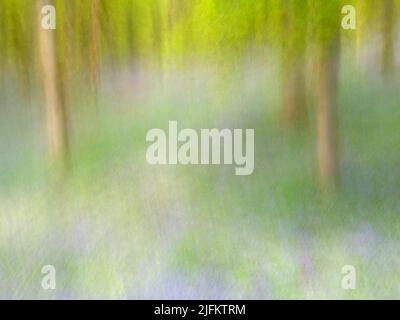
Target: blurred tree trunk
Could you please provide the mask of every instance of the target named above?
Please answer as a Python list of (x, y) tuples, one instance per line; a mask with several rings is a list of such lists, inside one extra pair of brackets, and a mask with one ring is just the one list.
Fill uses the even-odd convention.
[(89, 57), (90, 83), (91, 89), (93, 96), (94, 102), (97, 109), (97, 93), (99, 78), (99, 4), (98, 0), (91, 0), (90, 15), (91, 19), (90, 20), (90, 38)]
[(12, 18), (13, 20), (13, 25), (12, 27), (14, 31), (13, 36), (14, 46), (16, 51), (15, 54), (17, 59), (16, 63), (18, 70), (18, 74), (20, 78), (24, 95), (24, 97), (29, 99), (30, 93), (30, 65), (31, 67), (30, 53), (31, 51), (29, 47), (30, 43), (26, 34), (24, 30), (25, 26), (29, 28), (28, 23), (30, 22), (28, 21), (24, 23), (21, 16), (17, 14), (19, 9), (18, 3), (14, 3), (14, 13)]
[(307, 118), (306, 90), (304, 68), (304, 60), (301, 56), (296, 59), (292, 59), (295, 61), (287, 61), (284, 63), (284, 67), (282, 83), (282, 116), (283, 122), (286, 127), (291, 127), (295, 125), (304, 124)]
[(338, 124), (337, 115), (337, 97), (339, 64), (340, 40), (339, 31), (329, 40), (323, 43), (319, 49), (317, 61), (317, 77), (316, 92), (317, 114), (317, 149), (319, 173), (319, 179), (320, 183), (323, 188), (335, 185), (337, 181), (339, 174), (338, 136), (337, 131)]
[[(41, 20), (39, 20), (38, 27), (39, 36), (38, 41), (40, 56), (41, 75), (44, 92), (47, 123), (47, 129), (49, 156), (51, 163), (60, 163), (64, 170), (67, 164), (69, 155), (67, 123), (65, 105), (62, 92), (62, 83), (59, 74), (59, 66), (57, 60), (56, 45), (55, 34), (56, 30), (44, 30), (41, 25)], [(38, 0), (38, 12), (41, 12), (41, 8), (50, 1)], [(40, 14), (40, 19), (43, 17)]]
[(152, 26), (152, 39), (153, 37), (152, 49), (153, 57), (154, 55), (156, 61), (156, 65), (162, 67), (163, 63), (162, 58), (162, 46), (163, 48), (162, 41), (163, 43), (162, 34), (162, 19), (159, 4), (158, 2), (152, 2), (151, 8)]
[(364, 36), (364, 29), (367, 21), (366, 18), (367, 14), (368, 14), (366, 9), (368, 5), (368, 3), (364, 0), (357, 0), (356, 5), (359, 14), (356, 17), (356, 27), (355, 34), (356, 32), (355, 47), (355, 54), (356, 62), (359, 67), (362, 66), (362, 53)]
[(306, 86), (305, 77), (305, 70), (306, 30), (306, 12), (304, 9), (307, 5), (305, 1), (293, 0), (288, 0), (283, 3), (283, 22), (282, 26), (284, 35), (282, 39), (283, 43), (283, 47), (282, 79), (282, 116), (283, 124), (287, 127), (304, 124), (307, 118)]
[[(3, 17), (0, 21), (0, 46), (3, 50), (0, 50), (0, 94), (2, 95), (6, 95), (6, 90), (2, 90), (4, 89), (5, 81), (6, 70), (8, 66), (7, 45), (8, 41), (7, 36), (7, 31), (6, 27), (7, 23), (6, 19), (7, 15), (7, 2), (1, 1), (0, 2), (0, 13), (1, 11)], [(4, 102), (5, 101), (4, 97), (2, 97)]]
[(381, 69), (383, 77), (389, 79), (393, 76), (394, 72), (394, 40), (395, 18), (395, 5), (394, 0), (382, 0), (382, 37), (383, 41), (382, 54)]

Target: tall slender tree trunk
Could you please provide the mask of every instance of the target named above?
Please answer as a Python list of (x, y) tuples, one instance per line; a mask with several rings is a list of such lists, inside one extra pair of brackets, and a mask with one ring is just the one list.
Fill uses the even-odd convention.
[[(6, 27), (7, 23), (6, 24), (5, 18), (1, 19), (0, 20), (0, 44), (1, 48), (3, 48), (0, 52), (0, 93), (3, 97), (3, 102), (5, 102), (5, 100), (6, 90), (2, 90), (4, 89), (6, 71), (8, 66), (7, 43), (8, 43)], [(7, 6), (5, 2), (1, 1), (0, 2), (0, 11), (4, 17), (7, 17)]]
[(332, 39), (320, 46), (317, 61), (317, 77), (316, 92), (317, 114), (317, 150), (319, 174), (319, 179), (320, 183), (323, 188), (334, 186), (338, 179), (339, 175), (338, 133), (337, 132), (338, 127), (337, 112), (337, 96), (338, 82), (340, 45), (339, 32), (331, 38)]
[(362, 58), (363, 42), (365, 34), (364, 33), (367, 20), (365, 19), (367, 19), (366, 15), (367, 15), (366, 9), (368, 5), (365, 0), (357, 0), (356, 5), (356, 7), (359, 13), (362, 13), (356, 16), (356, 20), (355, 41), (354, 52), (357, 65), (362, 68), (362, 62), (363, 64)]
[(163, 66), (163, 53), (162, 55), (163, 48), (163, 44), (162, 25), (162, 21), (161, 10), (158, 3), (156, 2), (152, 2), (151, 8), (152, 28), (152, 36), (153, 40), (152, 47), (152, 53), (155, 58), (157, 66), (162, 68)]
[(94, 102), (97, 108), (97, 93), (99, 78), (99, 36), (98, 32), (99, 28), (99, 0), (91, 0), (90, 14), (91, 18), (90, 25), (90, 44), (89, 53), (90, 59), (89, 63), (90, 73), (90, 80), (91, 90), (94, 98)]
[(306, 90), (304, 68), (304, 59), (301, 58), (285, 63), (282, 77), (282, 118), (285, 126), (288, 127), (305, 123), (307, 116)]
[(382, 0), (382, 39), (383, 41), (381, 66), (382, 74), (385, 78), (392, 78), (394, 71), (394, 40), (395, 18), (395, 5), (394, 0)]
[[(40, 19), (38, 25), (40, 59), (42, 84), (44, 91), (47, 127), (48, 145), (49, 155), (51, 163), (58, 162), (65, 170), (68, 160), (69, 153), (68, 142), (67, 120), (65, 106), (62, 93), (62, 84), (60, 80), (57, 59), (55, 36), (56, 30), (43, 30)], [(38, 11), (40, 14), (42, 6), (50, 2), (41, 0), (38, 3)]]
[(283, 21), (282, 26), (286, 36), (283, 37), (282, 72), (282, 91), (281, 95), (282, 99), (282, 119), (285, 127), (292, 127), (300, 124), (304, 124), (307, 118), (306, 84), (305, 79), (306, 24), (306, 20), (304, 6), (304, 1), (294, 0), (283, 1)]

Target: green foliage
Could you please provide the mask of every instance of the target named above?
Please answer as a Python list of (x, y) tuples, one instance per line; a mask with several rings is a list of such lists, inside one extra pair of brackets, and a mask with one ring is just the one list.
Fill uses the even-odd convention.
[[(198, 0), (194, 1), (174, 0), (115, 0), (111, 1), (99, 0), (53, 0), (57, 13), (58, 26), (56, 31), (59, 60), (66, 65), (65, 69), (75, 68), (78, 72), (89, 68), (93, 43), (99, 48), (98, 58), (102, 66), (112, 63), (129, 63), (146, 60), (150, 62), (159, 63), (164, 67), (172, 65), (180, 65), (196, 56), (217, 58), (222, 64), (240, 58), (249, 46), (268, 46), (272, 48), (284, 48), (284, 52), (294, 56), (304, 51), (306, 47), (314, 43), (318, 45), (324, 43), (337, 34), (340, 28), (340, 18), (341, 0), (253, 0)], [(2, 0), (0, 13), (2, 24), (0, 31), (0, 40), (3, 45), (1, 64), (18, 66), (21, 71), (34, 68), (30, 59), (36, 55), (37, 25), (40, 15), (34, 1), (14, 0)], [(366, 22), (375, 10), (376, 1), (354, 1), (360, 22), (365, 28)], [(98, 9), (94, 14), (92, 10), (94, 1), (99, 2)]]

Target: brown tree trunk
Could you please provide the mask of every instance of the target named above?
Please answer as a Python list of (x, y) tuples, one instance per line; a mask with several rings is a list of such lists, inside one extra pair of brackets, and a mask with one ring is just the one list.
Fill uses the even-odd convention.
[[(5, 81), (6, 70), (8, 66), (8, 62), (7, 45), (8, 41), (7, 37), (6, 28), (7, 23), (4, 18), (0, 20), (0, 44), (1, 48), (3, 48), (0, 52), (0, 94), (3, 95), (3, 102), (5, 102), (6, 90), (2, 90), (4, 89)], [(5, 18), (6, 17), (8, 13), (6, 11), (7, 7), (5, 3), (2, 1), (0, 1), (0, 13), (1, 11)]]
[(319, 180), (322, 188), (330, 187), (335, 185), (339, 176), (338, 133), (337, 132), (338, 127), (337, 112), (337, 95), (339, 64), (339, 49), (340, 45), (339, 38), (339, 33), (334, 38), (327, 43), (321, 45), (318, 56), (317, 67), (318, 74), (316, 88), (317, 118), (317, 150), (319, 174)]
[(304, 124), (307, 118), (307, 112), (306, 89), (305, 76), (306, 26), (303, 8), (304, 4), (300, 1), (296, 0), (283, 1), (283, 17), (282, 26), (286, 34), (283, 39), (282, 55), (283, 59), (282, 64), (282, 90), (281, 94), (282, 100), (282, 119), (285, 127), (291, 127)]
[[(39, 20), (38, 28), (39, 38), (38, 37), (39, 44), (41, 72), (42, 83), (44, 91), (48, 142), (48, 146), (50, 161), (60, 163), (62, 167), (66, 168), (69, 153), (68, 142), (67, 122), (65, 106), (62, 93), (62, 85), (60, 80), (57, 59), (55, 37), (56, 30), (47, 30), (43, 29)], [(41, 0), (38, 3), (38, 13), (43, 6), (50, 2)], [(43, 17), (40, 14), (40, 19)]]
[(152, 47), (152, 53), (155, 58), (157, 66), (162, 67), (163, 67), (163, 53), (162, 55), (163, 47), (163, 41), (164, 41), (162, 33), (162, 19), (159, 5), (155, 2), (153, 2), (151, 6), (152, 29), (152, 36), (153, 40)]
[(384, 78), (390, 78), (393, 76), (394, 66), (394, 39), (395, 17), (395, 5), (394, 0), (382, 0), (382, 37), (383, 40), (381, 68), (382, 70), (382, 74)]
[(307, 117), (306, 90), (304, 68), (304, 61), (293, 61), (293, 62), (285, 64), (283, 72), (282, 91), (282, 118), (285, 126), (289, 127), (300, 124), (305, 122)]
[(99, 48), (99, 37), (98, 33), (99, 27), (99, 4), (98, 0), (91, 0), (91, 6), (90, 13), (91, 17), (90, 30), (90, 57), (89, 65), (90, 71), (90, 80), (91, 90), (94, 97), (94, 102), (97, 108), (97, 91), (99, 79), (99, 52), (98, 54)]

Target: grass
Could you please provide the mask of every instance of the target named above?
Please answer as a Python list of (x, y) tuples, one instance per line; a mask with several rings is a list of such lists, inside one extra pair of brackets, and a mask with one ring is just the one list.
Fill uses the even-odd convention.
[[(73, 172), (62, 186), (49, 183), (45, 162), (44, 132), (41, 117), (32, 125), (20, 109), (3, 111), (1, 133), (11, 141), (1, 143), (2, 163), (0, 170), (0, 298), (260, 298), (289, 299), (312, 298), (326, 299), (398, 298), (400, 278), (399, 232), (400, 226), (398, 144), (400, 136), (398, 94), (394, 87), (383, 85), (373, 78), (361, 81), (349, 71), (343, 73), (340, 92), (341, 183), (337, 191), (328, 196), (321, 195), (317, 187), (315, 172), (315, 143), (314, 114), (311, 109), (310, 125), (301, 133), (284, 133), (278, 126), (279, 96), (274, 71), (254, 63), (246, 67), (241, 79), (217, 81), (211, 71), (188, 79), (174, 74), (164, 83), (148, 79), (137, 91), (147, 90), (148, 94), (110, 95), (117, 88), (105, 84), (96, 117), (83, 100), (77, 100), (74, 111), (72, 138)], [(255, 128), (255, 170), (252, 176), (235, 176), (233, 166), (150, 166), (145, 163), (146, 131), (155, 127), (167, 128), (169, 120), (177, 120), (180, 126), (199, 128)], [(48, 263), (57, 268), (57, 291), (44, 291), (41, 287), (41, 267)], [(341, 289), (342, 266), (355, 265), (357, 273), (357, 289), (348, 291)], [(26, 131), (20, 134), (19, 123), (27, 123)]]

